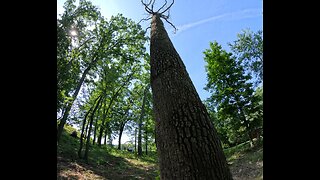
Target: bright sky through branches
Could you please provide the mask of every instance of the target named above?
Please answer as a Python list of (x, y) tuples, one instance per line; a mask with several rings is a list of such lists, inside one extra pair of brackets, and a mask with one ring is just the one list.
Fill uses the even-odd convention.
[[(255, 32), (262, 29), (262, 0), (243, 0), (239, 1), (231, 0), (204, 0), (200, 1), (188, 0), (176, 0), (174, 5), (170, 8), (170, 21), (177, 27), (178, 31), (174, 35), (173, 29), (168, 23), (164, 22), (169, 35), (175, 47), (185, 64), (188, 72), (194, 84), (201, 99), (204, 100), (209, 97), (209, 93), (203, 89), (206, 83), (205, 63), (203, 59), (203, 51), (209, 47), (209, 42), (216, 41), (226, 50), (231, 50), (226, 43), (235, 41), (239, 32), (248, 28)], [(109, 18), (113, 15), (120, 13), (127, 17), (132, 19), (137, 22), (148, 16), (139, 0), (92, 0), (93, 4), (100, 8), (101, 13), (104, 17)], [(57, 14), (64, 12), (62, 7), (65, 0), (57, 0)], [(145, 30), (150, 24), (150, 20), (140, 23)], [(159, 8), (164, 1), (156, 0), (155, 9)], [(170, 4), (171, 0), (168, 0), (168, 4)], [(148, 31), (148, 36), (151, 31)]]
[[(227, 44), (237, 40), (237, 34), (248, 28), (254, 32), (263, 29), (262, 0), (203, 0), (199, 1), (193, 0), (176, 0), (170, 10), (170, 16), (169, 20), (177, 27), (178, 31), (174, 35), (173, 29), (168, 23), (164, 21), (165, 26), (173, 44), (183, 61), (201, 99), (204, 100), (209, 97), (210, 93), (203, 89), (206, 83), (206, 79), (205, 64), (203, 52), (209, 47), (209, 42), (217, 41), (226, 51), (231, 51)], [(93, 4), (100, 8), (100, 11), (104, 17), (109, 19), (113, 15), (120, 13), (137, 22), (144, 18), (148, 17), (140, 0), (92, 0)], [(57, 14), (64, 12), (62, 7), (65, 0), (57, 0)], [(144, 29), (149, 27), (151, 20), (140, 23)], [(164, 0), (156, 0), (155, 9), (162, 6)], [(169, 5), (172, 0), (167, 0)], [(149, 30), (147, 35), (149, 36), (150, 32)], [(146, 48), (149, 52), (149, 47)]]

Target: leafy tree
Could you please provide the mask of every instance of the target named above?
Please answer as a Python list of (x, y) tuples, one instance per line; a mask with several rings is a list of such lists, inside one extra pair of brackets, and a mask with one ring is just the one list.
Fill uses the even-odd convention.
[(225, 147), (230, 147), (230, 144), (228, 138), (229, 138), (228, 133), (228, 128), (226, 125), (226, 121), (222, 121), (218, 118), (218, 114), (215, 109), (216, 105), (215, 107), (209, 100), (207, 100), (203, 102), (205, 106), (206, 106), (211, 119), (214, 124), (217, 131), (218, 136), (221, 141), (222, 145), (222, 147), (227, 148)]
[(113, 110), (113, 127), (118, 133), (118, 149), (121, 150), (121, 141), (122, 135), (125, 130), (125, 127), (128, 122), (133, 120), (133, 116), (132, 109), (133, 104), (132, 100), (130, 96), (125, 96), (127, 97), (122, 98), (121, 97), (122, 101), (117, 101), (117, 103), (115, 103)]
[(103, 94), (99, 94), (98, 97), (98, 101), (95, 105), (94, 103), (94, 107), (91, 114), (90, 115), (89, 127), (87, 135), (86, 146), (84, 157), (84, 159), (85, 159), (87, 163), (88, 161), (88, 157), (90, 142), (91, 132), (94, 119), (95, 115), (95, 113), (97, 110), (103, 98)]
[[(64, 5), (65, 10), (60, 19), (57, 20), (57, 109), (58, 111), (64, 108), (67, 103), (72, 100), (69, 94), (76, 89), (77, 84), (79, 80), (80, 68), (80, 63), (79, 54), (82, 47), (83, 46), (78, 44), (84, 44), (87, 40), (84, 33), (80, 33), (86, 30), (90, 25), (100, 17), (100, 13), (96, 10), (98, 9), (92, 5), (91, 2), (87, 1), (80, 0), (78, 8), (74, 4), (76, 0), (67, 0)], [(78, 36), (73, 36), (70, 32), (76, 32)]]
[[(121, 66), (130, 66), (134, 62), (138, 61), (144, 54), (145, 49), (144, 46), (146, 39), (140, 25), (127, 18), (124, 17), (120, 14), (116, 16), (112, 16), (109, 21), (100, 16), (100, 14), (93, 5), (89, 1), (81, 0), (78, 8), (74, 4), (75, 1), (70, 0), (65, 3), (65, 16), (62, 16), (62, 21), (72, 17), (78, 12), (84, 15), (78, 18), (78, 20), (71, 23), (66, 23), (62, 26), (66, 29), (70, 28), (70, 26), (78, 31), (78, 35), (74, 43), (69, 43), (73, 49), (71, 52), (67, 52), (67, 56), (71, 56), (74, 58), (67, 63), (61, 63), (62, 65), (57, 67), (60, 69), (67, 69), (62, 72), (69, 72), (68, 63), (73, 62), (77, 64), (78, 70), (75, 76), (79, 79), (73, 79), (69, 76), (67, 76), (57, 81), (64, 83), (71, 79), (72, 81), (72, 88), (64, 88), (68, 86), (61, 85), (58, 89), (58, 95), (59, 97), (62, 91), (64, 95), (57, 99), (67, 99), (58, 107), (63, 107), (63, 114), (58, 127), (57, 140), (59, 141), (64, 125), (66, 122), (73, 104), (78, 95), (83, 84), (89, 81), (93, 81), (97, 71), (102, 64), (110, 64), (110, 62), (115, 62), (121, 64)], [(94, 18), (90, 19), (92, 13)], [(69, 33), (64, 33), (65, 37)], [(67, 38), (59, 38), (64, 40)]]
[[(249, 118), (249, 114), (252, 113), (253, 108), (257, 100), (254, 95), (254, 91), (251, 83), (247, 81), (251, 79), (251, 75), (245, 75), (245, 71), (240, 61), (236, 61), (232, 53), (228, 53), (220, 47), (217, 42), (215, 42), (210, 44), (210, 48), (204, 51), (205, 56), (204, 58), (207, 63), (206, 68), (208, 82), (205, 89), (212, 93), (211, 97), (209, 99), (217, 109), (218, 117), (219, 120), (217, 122), (223, 131), (228, 133), (232, 133), (233, 136), (233, 140), (239, 138), (238, 135), (245, 134), (253, 143), (253, 139), (251, 133), (255, 127), (255, 121)], [(232, 137), (228, 134), (229, 138)]]
[(232, 43), (228, 43), (233, 53), (237, 56), (237, 60), (239, 60), (246, 69), (248, 72), (252, 73), (254, 78), (255, 78), (255, 87), (263, 81), (263, 42), (262, 31), (260, 30), (256, 32), (252, 32), (250, 29), (246, 29), (241, 33), (237, 35), (238, 39)]

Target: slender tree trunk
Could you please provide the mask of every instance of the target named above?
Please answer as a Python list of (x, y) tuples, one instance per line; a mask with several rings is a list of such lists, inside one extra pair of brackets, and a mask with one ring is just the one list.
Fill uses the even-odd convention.
[(94, 118), (94, 115), (101, 101), (102, 97), (102, 95), (100, 95), (99, 99), (90, 117), (90, 123), (88, 131), (86, 143), (86, 147), (85, 151), (84, 158), (86, 161), (87, 163), (88, 161), (88, 155), (90, 143), (90, 136), (93, 122)]
[(86, 114), (84, 118), (81, 132), (80, 139), (80, 146), (78, 152), (78, 157), (81, 159), (82, 158), (81, 153), (83, 145), (83, 141), (85, 128), (87, 116), (88, 116), (92, 108), (92, 106), (90, 109)]
[[(100, 117), (99, 115), (101, 114), (99, 113), (98, 112), (98, 117), (96, 119), (94, 127), (93, 140), (92, 144), (93, 146), (96, 142), (97, 137), (97, 133), (98, 129), (99, 129), (102, 127), (99, 128), (98, 122)], [(99, 112), (101, 111), (101, 108), (103, 103), (100, 103), (100, 105), (98, 109), (96, 110)], [(102, 97), (103, 100), (102, 101), (105, 99), (103, 98)]]
[(184, 64), (169, 38), (158, 13), (153, 14), (151, 26), (151, 42), (150, 46), (151, 64), (151, 84), (153, 95), (154, 111), (156, 123), (156, 140), (159, 159), (160, 171), (161, 179), (171, 179), (175, 180), (184, 179), (203, 179), (226, 180), (231, 180), (232, 178), (220, 141), (205, 106), (203, 104), (187, 72)]
[(81, 78), (75, 91), (72, 96), (72, 100), (68, 103), (67, 103), (65, 111), (61, 120), (58, 127), (57, 137), (57, 141), (59, 144), (60, 139), (63, 129), (63, 128), (65, 124), (69, 114), (74, 101), (76, 99), (81, 87), (83, 83), (85, 78), (92, 66), (92, 64), (90, 64), (89, 67), (87, 67), (83, 73)]
[(84, 135), (84, 139), (87, 139), (87, 137), (89, 126), (90, 123), (86, 123), (86, 126)]
[(121, 139), (125, 124), (125, 122), (121, 122), (120, 124), (119, 135), (118, 148), (120, 151), (121, 149)]
[[(61, 120), (58, 127), (57, 134), (57, 142), (59, 143), (62, 132), (67, 119), (74, 101), (75, 101), (76, 98), (83, 83), (86, 76), (91, 69), (97, 62), (99, 60), (98, 55), (99, 50), (102, 48), (103, 48), (103, 43), (101, 43), (105, 41), (105, 36), (103, 36), (100, 41), (100, 43), (98, 49), (95, 53), (92, 58), (92, 60), (88, 66), (84, 71), (81, 77), (74, 93), (72, 96), (72, 101), (68, 103), (67, 103), (65, 111)], [(110, 46), (106, 49), (108, 50), (112, 49), (119, 44), (122, 40), (119, 40), (111, 46)], [(81, 47), (83, 45), (82, 43)]]
[(253, 146), (254, 144), (253, 137), (252, 139), (251, 132), (248, 121), (246, 117), (243, 109), (239, 104), (238, 102), (240, 102), (240, 100), (238, 96), (235, 95), (237, 94), (233, 94), (237, 102), (236, 104), (238, 109), (239, 109), (240, 113), (240, 116), (245, 125), (247, 129), (247, 131), (246, 131), (250, 141), (250, 145)]
[(104, 145), (107, 145), (107, 133), (105, 133), (104, 138)]
[(95, 145), (96, 138), (97, 124), (98, 118), (96, 118), (95, 124), (96, 124), (94, 128), (94, 133), (93, 140), (92, 144)]
[(135, 150), (134, 150), (136, 154), (137, 150), (137, 128), (135, 128)]
[(147, 156), (147, 151), (148, 151), (147, 149), (148, 145), (147, 147), (148, 143), (148, 137), (147, 130), (145, 130), (145, 152)]
[(121, 150), (121, 139), (122, 133), (121, 130), (119, 134), (118, 145), (118, 150)]
[(142, 154), (142, 132), (141, 134), (142, 126), (142, 122), (145, 112), (145, 106), (147, 93), (149, 89), (149, 85), (148, 84), (145, 88), (144, 93), (143, 101), (141, 109), (141, 112), (139, 120), (138, 129), (138, 156), (141, 156)]
[[(101, 43), (100, 42), (97, 52), (93, 55), (91, 63), (88, 66), (84, 71), (82, 74), (78, 84), (72, 96), (72, 100), (68, 103), (67, 103), (65, 111), (58, 127), (57, 136), (57, 142), (59, 143), (63, 128), (69, 115), (73, 103), (77, 97), (81, 87), (84, 81), (86, 76), (94, 65), (96, 64), (99, 59), (98, 57), (98, 53), (99, 49), (101, 49), (103, 44)], [(107, 48), (109, 49), (113, 48), (119, 41), (118, 42), (113, 45), (113, 46)], [(102, 37), (101, 40), (102, 43), (106, 37)]]
[(112, 140), (113, 140), (112, 135), (112, 133), (110, 129), (108, 132), (108, 142), (110, 147), (113, 147)]
[(61, 116), (56, 120), (61, 120), (66, 109), (67, 108), (63, 107), (61, 112)]
[(138, 128), (138, 156), (141, 156), (142, 154), (142, 137), (141, 133), (142, 125), (142, 120), (141, 116), (139, 121)]
[[(116, 91), (112, 96), (108, 105), (107, 109), (104, 111), (103, 120), (101, 128), (104, 129), (105, 125), (104, 124), (106, 120), (106, 117), (112, 104), (114, 101), (118, 96), (121, 91), (124, 87), (130, 80), (133, 74), (133, 73), (129, 75), (127, 79)], [(103, 130), (101, 131), (100, 129), (99, 139), (98, 137), (99, 146), (101, 146), (101, 141)]]
[(254, 146), (255, 142), (254, 144), (253, 138), (251, 132), (252, 132), (250, 128), (249, 124), (246, 117), (245, 116), (245, 115), (241, 107), (240, 110), (240, 111), (243, 118), (244, 123), (247, 129), (247, 134), (249, 138), (250, 142), (250, 145), (251, 147)]
[(108, 137), (107, 137), (110, 131), (109, 128), (109, 122), (106, 122), (105, 129), (105, 139), (104, 143), (106, 146), (108, 141), (107, 140)]
[[(97, 135), (97, 131), (99, 127), (98, 124), (99, 117), (100, 113), (99, 113), (101, 110), (102, 104), (104, 103), (100, 103), (100, 104), (97, 110), (98, 114), (98, 115), (95, 121), (94, 136), (93, 140), (93, 144), (94, 146), (96, 141), (97, 137), (96, 139)], [(103, 97), (102, 99), (104, 99)]]
[(98, 139), (98, 145), (100, 148), (102, 141), (101, 143), (102, 139), (103, 133), (105, 130), (104, 131), (107, 114), (106, 109), (106, 103), (104, 103), (103, 112), (102, 122), (100, 128)]
[[(101, 140), (103, 133), (104, 129), (106, 125), (105, 126), (106, 122), (107, 114), (109, 113), (109, 109), (110, 109), (112, 104), (114, 100), (117, 96), (121, 89), (120, 87), (119, 89), (111, 99), (108, 105), (108, 106), (104, 112), (103, 116), (103, 120), (101, 128), (103, 130), (100, 130), (99, 138), (98, 139), (98, 143), (99, 141), (101, 146)], [(111, 117), (112, 119), (112, 116)]]

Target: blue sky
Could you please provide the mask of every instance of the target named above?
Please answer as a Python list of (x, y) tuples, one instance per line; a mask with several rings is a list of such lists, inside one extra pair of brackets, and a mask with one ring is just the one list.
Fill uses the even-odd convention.
[[(174, 35), (173, 29), (168, 23), (164, 22), (169, 35), (177, 51), (184, 62), (188, 72), (194, 84), (201, 99), (203, 100), (209, 97), (209, 93), (203, 89), (206, 83), (206, 78), (205, 65), (203, 51), (209, 47), (209, 42), (217, 41), (226, 51), (231, 50), (226, 43), (235, 41), (238, 34), (244, 29), (249, 28), (253, 31), (262, 30), (262, 0), (203, 0), (199, 1), (193, 0), (176, 0), (170, 11), (170, 21), (179, 29)], [(101, 12), (104, 17), (108, 18), (112, 15), (119, 13), (137, 22), (148, 16), (139, 0), (92, 0), (93, 4), (99, 7)], [(57, 0), (57, 6), (58, 14), (62, 12), (62, 7), (65, 0)], [(150, 21), (141, 22), (142, 27), (146, 28), (150, 25)], [(164, 0), (157, 0), (154, 8), (161, 6)], [(149, 36), (150, 31), (147, 32)]]
[[(203, 52), (209, 47), (209, 42), (217, 41), (226, 51), (231, 50), (226, 43), (235, 41), (238, 33), (245, 29), (249, 28), (255, 32), (263, 29), (262, 12), (263, 11), (262, 0), (202, 0), (198, 1), (194, 0), (176, 0), (170, 11), (170, 21), (177, 27), (178, 31), (174, 34), (173, 29), (169, 24), (164, 21), (165, 26), (170, 37), (176, 49), (183, 61), (201, 99), (204, 100), (211, 95), (203, 89), (206, 83), (206, 79), (205, 64)], [(137, 22), (148, 16), (139, 0), (92, 0), (93, 4), (99, 7), (101, 12), (104, 17), (109, 18), (113, 15), (120, 13), (129, 18)], [(65, 0), (57, 0), (57, 14), (64, 12), (62, 7)], [(150, 24), (150, 20), (140, 23), (145, 30)], [(164, 0), (156, 0), (155, 9), (161, 6)], [(169, 4), (172, 0), (167, 0)], [(149, 36), (150, 31), (147, 32)]]

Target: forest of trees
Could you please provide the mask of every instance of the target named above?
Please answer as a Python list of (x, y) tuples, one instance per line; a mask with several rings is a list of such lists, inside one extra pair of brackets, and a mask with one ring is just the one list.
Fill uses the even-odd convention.
[[(92, 146), (112, 146), (112, 140), (117, 136), (119, 140), (115, 148), (122, 150), (121, 137), (126, 132), (131, 139), (130, 143), (136, 154), (140, 157), (150, 151), (157, 152), (159, 159), (160, 175), (162, 179), (179, 179), (188, 177), (203, 178), (232, 179), (223, 150), (248, 141), (254, 146), (261, 143), (263, 135), (263, 46), (262, 31), (253, 32), (249, 28), (239, 32), (238, 37), (235, 41), (228, 44), (232, 52), (225, 51), (217, 42), (208, 40), (209, 49), (204, 49), (204, 59), (206, 63), (207, 83), (204, 89), (211, 93), (207, 100), (201, 100), (190, 78), (183, 62), (168, 36), (163, 23), (173, 24), (168, 21), (169, 14), (165, 15), (174, 3), (164, 5), (156, 11), (153, 6), (154, 1), (142, 2), (151, 19), (151, 32), (149, 37), (146, 30), (141, 27), (138, 23), (120, 14), (113, 16), (109, 19), (103, 17), (97, 7), (87, 0), (80, 0), (77, 6), (74, 0), (66, 0), (63, 13), (57, 20), (57, 137), (58, 147), (66, 124), (77, 126), (80, 133), (79, 146), (77, 150), (78, 158), (88, 162)], [(150, 55), (146, 50), (146, 45), (150, 41)]]

